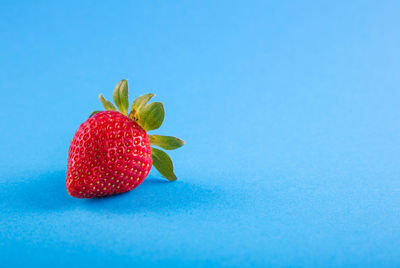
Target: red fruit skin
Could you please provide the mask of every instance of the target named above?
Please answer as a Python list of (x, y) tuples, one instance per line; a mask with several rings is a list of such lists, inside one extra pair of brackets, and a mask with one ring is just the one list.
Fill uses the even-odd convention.
[(136, 122), (116, 111), (105, 111), (96, 114), (80, 125), (70, 145), (67, 168), (66, 188), (69, 194), (74, 197), (81, 198), (88, 198), (99, 197), (117, 194), (129, 191), (133, 189), (143, 182), (150, 170), (152, 165), (151, 149), (147, 134)]

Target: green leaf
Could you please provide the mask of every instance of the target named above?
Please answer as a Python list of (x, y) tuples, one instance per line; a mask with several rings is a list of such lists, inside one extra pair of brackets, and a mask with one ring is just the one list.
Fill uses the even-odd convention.
[(160, 127), (164, 119), (164, 115), (165, 115), (163, 104), (159, 102), (155, 102), (148, 104), (142, 109), (141, 110), (139, 114), (140, 120), (139, 122), (142, 127), (147, 131), (157, 129)]
[(114, 103), (116, 104), (119, 109), (120, 112), (125, 115), (128, 115), (129, 104), (128, 95), (128, 84), (127, 80), (121, 80), (116, 86), (114, 89), (113, 96)]
[(151, 98), (155, 96), (154, 94), (150, 93), (140, 96), (133, 101), (131, 108), (131, 112), (135, 111), (138, 112), (144, 107)]
[(90, 114), (89, 118), (98, 113), (102, 111), (94, 111)]
[(101, 95), (100, 93), (99, 98), (102, 103), (104, 107), (107, 111), (116, 111), (116, 108), (115, 107), (110, 101), (106, 100), (102, 94)]
[(171, 181), (177, 180), (177, 178), (173, 171), (173, 164), (171, 159), (168, 155), (167, 153), (163, 152), (163, 151), (152, 147), (151, 149), (152, 153), (153, 164), (156, 169), (160, 172), (160, 174), (166, 178)]
[(178, 148), (184, 145), (185, 143), (184, 141), (178, 138), (170, 136), (154, 135), (148, 135), (150, 143), (153, 145), (155, 145), (167, 150), (173, 150)]

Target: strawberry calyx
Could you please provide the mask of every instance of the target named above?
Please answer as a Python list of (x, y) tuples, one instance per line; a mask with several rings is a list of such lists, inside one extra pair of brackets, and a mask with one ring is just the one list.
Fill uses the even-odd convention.
[[(138, 123), (146, 132), (157, 129), (161, 126), (164, 119), (165, 113), (163, 104), (160, 102), (155, 102), (147, 103), (156, 95), (151, 93), (140, 96), (134, 100), (129, 111), (128, 80), (121, 80), (115, 87), (113, 93), (113, 100), (117, 107), (117, 109), (113, 103), (105, 99), (100, 93), (99, 98), (105, 110), (110, 111), (118, 111), (132, 120)], [(151, 148), (154, 167), (166, 178), (171, 181), (178, 179), (174, 173), (172, 159), (163, 151), (152, 146)], [(178, 138), (170, 136), (154, 135), (148, 135), (150, 144), (166, 150), (173, 150), (182, 146), (186, 143)], [(101, 111), (95, 111), (91, 113), (90, 117)]]

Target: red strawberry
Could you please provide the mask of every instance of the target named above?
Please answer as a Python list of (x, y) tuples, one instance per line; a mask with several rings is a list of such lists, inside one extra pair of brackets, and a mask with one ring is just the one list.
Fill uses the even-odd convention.
[(75, 134), (69, 149), (66, 186), (69, 194), (74, 197), (83, 198), (90, 198), (111, 195), (129, 191), (141, 184), (148, 174), (153, 164), (162, 175), (171, 181), (177, 179), (173, 171), (172, 161), (166, 153), (161, 150), (150, 147), (150, 144), (169, 150), (179, 148), (185, 143), (181, 140), (170, 136), (148, 135), (146, 131), (157, 129), (161, 126), (164, 116), (164, 109), (162, 103), (156, 102), (148, 104), (147, 102), (155, 95), (147, 94), (137, 98), (132, 104), (131, 110), (128, 115), (128, 85), (126, 80), (122, 80), (114, 89), (113, 98), (120, 112), (116, 111), (115, 106), (101, 95), (99, 97), (107, 111), (99, 112), (93, 112), (90, 118), (81, 125)]

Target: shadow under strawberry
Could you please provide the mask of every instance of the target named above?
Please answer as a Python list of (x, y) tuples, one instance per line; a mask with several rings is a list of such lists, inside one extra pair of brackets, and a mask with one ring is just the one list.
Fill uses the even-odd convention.
[(0, 196), (0, 209), (5, 209), (11, 212), (18, 213), (45, 212), (59, 212), (72, 210), (87, 211), (94, 213), (128, 214), (143, 213), (165, 212), (174, 213), (183, 213), (188, 209), (203, 208), (211, 206), (215, 206), (216, 201), (220, 202), (224, 200), (224, 193), (221, 189), (190, 183), (186, 181), (178, 181), (171, 183), (162, 179), (151, 175), (140, 185), (135, 190), (126, 193), (108, 197), (82, 200), (69, 196), (64, 187), (65, 181), (65, 171), (57, 171), (24, 178), (10, 178), (6, 180), (15, 182), (1, 185)]
[(225, 198), (223, 192), (218, 189), (208, 188), (202, 185), (197, 185), (183, 181), (178, 181), (171, 183), (160, 178), (149, 175), (144, 182), (133, 191), (105, 198), (87, 199), (80, 205), (93, 212), (103, 213), (122, 214), (149, 213), (159, 212), (168, 213), (184, 213), (188, 210), (199, 208), (205, 208), (214, 206), (217, 199)]

